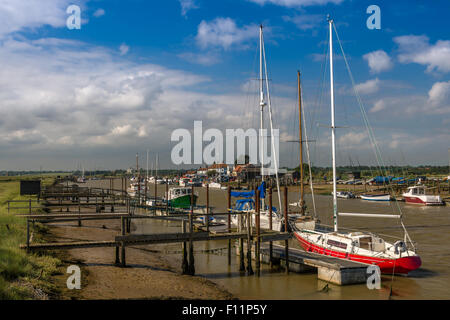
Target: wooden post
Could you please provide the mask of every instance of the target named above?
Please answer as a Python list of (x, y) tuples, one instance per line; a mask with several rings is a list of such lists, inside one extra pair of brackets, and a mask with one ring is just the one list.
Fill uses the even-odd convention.
[(166, 177), (166, 190), (165, 194), (166, 202), (166, 215), (170, 214), (169, 213), (169, 191), (168, 184), (168, 180)]
[[(288, 188), (289, 187), (285, 186), (284, 191), (284, 227), (285, 225), (284, 230), (286, 232), (288, 232)], [(286, 273), (289, 273), (289, 245), (288, 240), (285, 240), (285, 249), (286, 269)]]
[[(245, 271), (244, 249), (243, 245), (244, 243), (244, 239), (242, 238), (241, 238), (239, 240), (239, 248), (240, 266), (239, 270), (241, 271)], [(239, 232), (242, 232), (244, 228), (243, 223), (243, 216), (241, 213), (239, 216)]]
[(191, 207), (189, 217), (189, 231), (190, 235), (189, 244), (189, 259), (188, 274), (190, 275), (194, 275), (195, 273), (194, 255), (193, 252), (193, 216), (194, 196), (194, 187), (192, 184), (191, 189)]
[(32, 210), (31, 205), (31, 197), (29, 200), (29, 213), (31, 216), (31, 208)]
[[(188, 274), (189, 270), (187, 258), (187, 243), (185, 240), (182, 245), (183, 256), (182, 257), (182, 274)], [(184, 218), (182, 221), (182, 233), (185, 234), (186, 232), (186, 221)]]
[[(273, 202), (272, 197), (272, 187), (270, 187), (269, 190), (269, 229), (271, 230), (273, 229), (272, 214), (273, 214), (272, 209)], [(273, 243), (271, 240), (269, 243), (269, 263), (271, 269), (273, 266)]]
[(27, 233), (26, 242), (27, 250), (29, 249), (30, 239), (29, 220), (27, 217)]
[(251, 242), (251, 215), (250, 210), (247, 214), (247, 274), (249, 275), (253, 275), (252, 263), (251, 252), (252, 243)]
[[(125, 244), (126, 243), (122, 242), (121, 247), (121, 265), (122, 267), (126, 267), (126, 259)], [(125, 234), (125, 227), (126, 229), (125, 222), (125, 218), (123, 217), (121, 217), (121, 235), (124, 236)]]
[(206, 186), (206, 215), (206, 229), (208, 233), (209, 231), (209, 183), (207, 183)]
[(80, 228), (82, 224), (81, 223), (81, 209), (80, 198), (78, 198), (78, 211), (79, 217), (78, 221), (78, 225)]
[(255, 189), (255, 197), (256, 213), (255, 217), (256, 231), (255, 255), (255, 260), (257, 274), (259, 277), (260, 273), (260, 207), (261, 207), (259, 191), (258, 189)]
[[(231, 206), (231, 186), (228, 186), (227, 193), (227, 204), (228, 228), (228, 232), (231, 232), (231, 216), (230, 212)], [(228, 265), (231, 265), (231, 239), (229, 239), (228, 242)]]

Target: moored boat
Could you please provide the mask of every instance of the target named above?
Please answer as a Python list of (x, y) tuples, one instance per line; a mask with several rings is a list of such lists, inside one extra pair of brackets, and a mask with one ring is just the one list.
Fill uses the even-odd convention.
[(173, 188), (169, 190), (168, 198), (169, 204), (171, 207), (178, 208), (190, 208), (191, 204), (191, 194), (193, 197), (193, 205), (196, 206), (196, 204), (198, 196), (195, 194), (192, 195), (192, 188), (188, 187), (183, 187), (185, 188)]
[(364, 195), (360, 195), (360, 197), (362, 200), (373, 201), (390, 201), (391, 199), (391, 198), (390, 194), (362, 194)]
[(424, 205), (430, 206), (431, 205), (444, 205), (444, 203), (439, 195), (431, 195), (427, 194), (427, 190), (425, 186), (412, 186), (407, 189), (407, 192), (402, 194), (403, 197), (406, 203)]
[[(348, 213), (344, 213), (338, 212), (337, 192), (336, 187), (337, 182), (336, 173), (336, 152), (334, 92), (333, 85), (333, 39), (332, 35), (333, 31), (333, 20), (329, 20), (329, 37), (330, 79), (331, 119), (331, 129), (333, 181), (333, 228), (325, 227), (315, 223), (309, 226), (303, 222), (297, 222), (293, 224), (294, 234), (302, 247), (306, 251), (315, 253), (359, 262), (367, 264), (377, 265), (382, 273), (387, 273), (406, 274), (420, 267), (421, 263), (421, 258), (415, 253), (415, 247), (408, 234), (402, 220), (402, 215), (382, 214)], [(393, 243), (386, 242), (384, 239), (370, 232), (350, 232), (338, 231), (338, 216), (370, 217), (375, 218), (394, 218), (399, 219), (404, 232), (404, 238)], [(389, 195), (364, 195), (366, 200), (377, 201), (387, 201)], [(408, 248), (408, 242), (412, 247), (412, 249)]]

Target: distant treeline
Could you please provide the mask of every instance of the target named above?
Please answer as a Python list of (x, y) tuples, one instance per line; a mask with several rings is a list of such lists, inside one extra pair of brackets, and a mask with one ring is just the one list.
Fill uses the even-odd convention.
[[(449, 175), (449, 166), (432, 166), (423, 165), (419, 166), (393, 166), (385, 167), (382, 173), (378, 167), (364, 166), (343, 166), (337, 167), (337, 174), (342, 180), (352, 176), (352, 173), (359, 173), (362, 178), (369, 178), (381, 175), (388, 175), (398, 177), (405, 177)], [(79, 176), (83, 173), (79, 171), (9, 171), (1, 170), (0, 176), (16, 176), (31, 175), (35, 176), (44, 175), (75, 175)], [(85, 177), (94, 176), (100, 177), (105, 176), (122, 176), (127, 174), (127, 170), (117, 169), (119, 170), (106, 170), (84, 171)], [(332, 176), (332, 167), (312, 167), (311, 169), (314, 179), (319, 179)], [(158, 176), (169, 176), (182, 175), (189, 171), (193, 171), (197, 169), (180, 170), (169, 169), (158, 170)], [(309, 169), (307, 164), (303, 165), (305, 179), (309, 176)], [(300, 171), (299, 167), (294, 168), (284, 168), (290, 171)], [(145, 175), (146, 170), (141, 168), (140, 174)]]

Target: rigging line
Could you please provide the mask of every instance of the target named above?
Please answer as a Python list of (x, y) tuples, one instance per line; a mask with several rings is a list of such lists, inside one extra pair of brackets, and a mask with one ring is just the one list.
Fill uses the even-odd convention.
[[(333, 27), (337, 37), (344, 59), (353, 87), (353, 89), (363, 116), (363, 119), (367, 127), (369, 133), (369, 137), (375, 150), (375, 155), (377, 159), (377, 162), (381, 172), (383, 172), (382, 168), (385, 168), (384, 162), (381, 156), (381, 152), (376, 141), (375, 136), (368, 120), (366, 112), (360, 96), (356, 88), (355, 82), (349, 65), (338, 34), (335, 26), (333, 23)], [(405, 233), (405, 238), (407, 238), (415, 249), (415, 247), (403, 223), (403, 213), (398, 202), (395, 197), (395, 202), (400, 214), (400, 221)], [(388, 188), (393, 192), (392, 186), (388, 183)], [(386, 169), (383, 171), (386, 172)]]
[[(305, 109), (306, 107), (303, 100), (303, 95), (301, 96), (302, 114), (302, 121), (304, 125), (303, 127), (304, 129), (304, 133), (306, 142), (307, 160), (308, 158), (309, 176), (310, 186), (312, 197), (313, 208), (314, 214), (314, 218), (317, 218), (316, 208), (315, 201), (313, 185), (312, 173), (310, 156), (309, 147), (309, 141), (306, 128)], [(300, 83), (300, 89), (302, 85)]]
[[(279, 212), (280, 212), (279, 216), (283, 218), (283, 211), (281, 199), (281, 193), (279, 181), (278, 170), (278, 164), (277, 155), (275, 147), (273, 126), (272, 111), (270, 93), (268, 81), (267, 66), (266, 56), (264, 44), (264, 40), (262, 37), (262, 45), (264, 61), (264, 67), (266, 79), (266, 84), (267, 98), (269, 110), (269, 114), (271, 131), (271, 135), (272, 149), (273, 157), (275, 164), (275, 170), (277, 189), (278, 199), (280, 208)], [(278, 216), (278, 211), (277, 214)]]

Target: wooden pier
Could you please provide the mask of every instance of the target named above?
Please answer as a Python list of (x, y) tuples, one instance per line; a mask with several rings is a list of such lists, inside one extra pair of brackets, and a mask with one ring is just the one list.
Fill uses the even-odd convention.
[[(317, 269), (319, 279), (340, 285), (354, 283), (360, 283), (366, 280), (366, 265), (344, 260), (308, 253), (289, 247), (289, 240), (292, 236), (285, 227), (284, 232), (260, 229), (260, 221), (259, 192), (255, 192), (256, 215), (249, 212), (236, 212), (231, 209), (230, 189), (228, 189), (228, 213), (210, 213), (208, 191), (207, 193), (207, 205), (201, 213), (194, 213), (193, 196), (190, 209), (171, 211), (167, 205), (141, 209), (147, 213), (136, 213), (137, 202), (122, 190), (57, 186), (42, 190), (40, 206), (44, 211), (32, 213), (33, 206), (28, 202), (27, 213), (18, 214), (27, 219), (27, 241), (21, 248), (32, 251), (109, 247), (115, 249), (115, 264), (126, 267), (126, 248), (131, 246), (182, 243), (182, 273), (191, 275), (195, 274), (194, 249), (194, 242), (207, 241), (228, 240), (228, 264), (231, 265), (232, 244), (236, 241), (239, 260), (239, 270), (248, 275), (254, 275), (252, 259), (254, 260), (256, 275), (260, 275), (261, 263), (282, 264), (286, 271), (303, 272)], [(98, 241), (84, 241), (41, 243), (31, 243), (30, 236), (31, 223), (39, 222), (44, 223), (77, 222), (79, 227), (83, 226), (82, 222), (90, 220), (111, 220), (120, 219), (120, 232), (114, 238)], [(130, 234), (133, 219), (161, 219), (181, 222), (181, 231), (176, 233)], [(225, 224), (213, 224), (208, 219), (213, 216), (226, 216)], [(239, 216), (238, 228), (231, 226), (231, 213)], [(285, 188), (284, 197), (285, 217), (287, 221), (287, 188)], [(269, 188), (269, 203), (272, 202), (272, 192)], [(203, 221), (193, 221), (198, 217), (202, 217)], [(284, 245), (273, 244), (280, 240)], [(269, 226), (273, 225), (270, 217)], [(255, 219), (253, 224), (253, 214)]]

